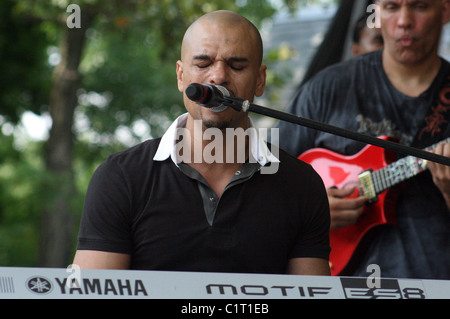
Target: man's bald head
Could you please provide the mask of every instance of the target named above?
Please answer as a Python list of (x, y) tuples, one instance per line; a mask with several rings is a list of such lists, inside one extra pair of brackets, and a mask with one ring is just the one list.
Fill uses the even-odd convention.
[(197, 36), (197, 28), (207, 28), (213, 25), (223, 28), (241, 27), (242, 28), (251, 35), (254, 42), (254, 48), (256, 53), (257, 51), (259, 58), (259, 64), (262, 64), (263, 52), (263, 45), (260, 33), (254, 24), (244, 17), (234, 12), (225, 10), (219, 10), (204, 15), (195, 21), (187, 30), (183, 39), (181, 51), (181, 58), (183, 61), (185, 47), (193, 36)]

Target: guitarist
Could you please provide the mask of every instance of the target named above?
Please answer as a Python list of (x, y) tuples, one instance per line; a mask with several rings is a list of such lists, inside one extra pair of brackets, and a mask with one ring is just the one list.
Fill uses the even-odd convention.
[[(369, 135), (378, 136), (385, 135), (397, 138), (402, 143), (419, 148), (430, 146), (450, 136), (450, 64), (437, 55), (442, 26), (450, 20), (450, 0), (381, 0), (376, 2), (384, 41), (384, 49), (357, 57), (352, 60), (332, 66), (321, 72), (302, 87), (289, 106), (288, 112)], [(429, 170), (407, 181), (399, 196), (396, 206), (397, 225), (384, 225), (370, 243), (356, 269), (345, 275), (367, 276), (367, 265), (379, 264), (382, 277), (450, 279), (450, 167), (429, 163)], [(358, 142), (285, 122), (280, 122), (280, 146), (293, 155), (298, 156), (308, 149), (320, 147), (345, 155), (357, 154), (365, 145)], [(331, 228), (343, 227), (355, 223), (363, 212), (365, 198), (361, 197), (351, 199), (347, 198), (354, 190), (329, 188), (328, 192), (331, 214)], [(433, 150), (439, 155), (450, 156), (450, 144), (442, 143)]]

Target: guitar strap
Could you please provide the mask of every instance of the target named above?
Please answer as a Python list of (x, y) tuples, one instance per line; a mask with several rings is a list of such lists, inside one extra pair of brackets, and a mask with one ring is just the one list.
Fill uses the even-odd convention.
[(414, 139), (413, 143), (414, 147), (420, 148), (422, 149), (446, 138), (448, 136), (443, 136), (447, 126), (450, 121), (450, 76), (447, 71), (440, 89), (436, 91), (435, 95), (432, 99), (432, 104), (427, 113), (422, 124), (419, 128), (418, 133)]

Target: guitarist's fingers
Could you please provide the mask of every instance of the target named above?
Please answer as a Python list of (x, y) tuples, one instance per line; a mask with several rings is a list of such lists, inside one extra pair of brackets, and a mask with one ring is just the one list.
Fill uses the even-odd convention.
[(355, 187), (346, 188), (340, 189), (333, 187), (327, 189), (327, 194), (329, 197), (344, 198), (348, 197), (349, 196), (355, 191)]
[(330, 208), (330, 212), (331, 222), (330, 226), (332, 230), (333, 229), (348, 226), (355, 223), (362, 214), (364, 209), (364, 204), (367, 198), (359, 197), (354, 199), (342, 198), (335, 196), (331, 196), (329, 195), (339, 193), (340, 196), (345, 192), (335, 192), (336, 190), (328, 192), (328, 197)]
[(354, 224), (355, 224), (363, 212), (363, 207), (360, 207), (355, 209), (341, 210), (330, 210), (330, 215), (331, 219), (330, 228), (333, 229), (344, 227)]
[[(444, 174), (450, 171), (450, 167), (446, 165), (438, 164), (430, 161), (428, 164), (429, 168), (432, 173), (437, 175), (440, 174)], [(450, 157), (450, 143), (440, 143), (432, 152), (436, 154), (441, 156)]]
[(329, 202), (330, 210), (359, 210), (364, 208), (364, 205), (367, 199), (364, 197), (359, 197), (352, 199), (344, 198), (344, 199), (336, 197), (332, 197), (328, 196)]

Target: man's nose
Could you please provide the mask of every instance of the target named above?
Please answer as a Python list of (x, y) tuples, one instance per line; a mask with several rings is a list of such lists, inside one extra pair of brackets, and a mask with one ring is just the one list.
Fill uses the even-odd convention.
[(412, 26), (413, 22), (413, 16), (411, 10), (407, 7), (403, 7), (399, 10), (398, 15), (397, 25), (402, 28), (409, 28)]
[(209, 78), (210, 84), (221, 85), (225, 85), (229, 83), (229, 70), (228, 66), (225, 62), (221, 61), (216, 61), (211, 71), (210, 77)]

